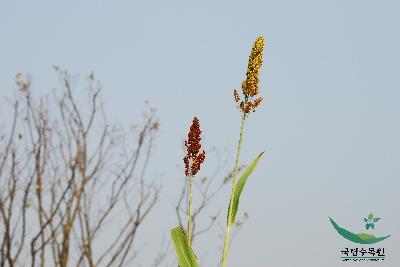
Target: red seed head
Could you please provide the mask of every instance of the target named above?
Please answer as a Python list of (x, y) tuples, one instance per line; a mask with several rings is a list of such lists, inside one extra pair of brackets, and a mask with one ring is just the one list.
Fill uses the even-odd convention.
[(194, 176), (200, 169), (201, 165), (204, 161), (205, 157), (205, 153), (204, 149), (200, 154), (201, 145), (200, 143), (201, 139), (200, 135), (202, 131), (201, 132), (199, 120), (194, 116), (188, 135), (188, 140), (185, 140), (185, 145), (187, 153), (183, 159), (185, 166), (185, 176)]

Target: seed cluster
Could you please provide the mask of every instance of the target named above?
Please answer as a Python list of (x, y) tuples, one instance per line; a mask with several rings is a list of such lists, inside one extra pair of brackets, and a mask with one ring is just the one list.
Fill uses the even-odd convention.
[(15, 79), (16, 84), (21, 91), (27, 92), (29, 87), (31, 83), (29, 75), (26, 79), (23, 79), (22, 76), (22, 72), (21, 74), (20, 72), (16, 74)]
[(259, 36), (254, 43), (249, 57), (247, 70), (246, 75), (246, 79), (242, 83), (242, 92), (244, 96), (244, 101), (241, 101), (238, 91), (234, 88), (234, 96), (235, 102), (239, 104), (239, 109), (247, 115), (250, 111), (254, 112), (256, 108), (260, 105), (263, 99), (262, 97), (257, 98), (254, 100), (251, 99), (256, 96), (259, 92), (259, 71), (262, 65), (262, 59), (265, 40), (263, 36)]
[(200, 154), (201, 145), (200, 143), (201, 139), (200, 135), (201, 133), (200, 124), (198, 118), (194, 116), (188, 135), (188, 140), (185, 140), (185, 145), (187, 152), (186, 156), (183, 159), (185, 166), (185, 174), (187, 177), (195, 175), (200, 169), (201, 165), (205, 159), (205, 153), (204, 149)]

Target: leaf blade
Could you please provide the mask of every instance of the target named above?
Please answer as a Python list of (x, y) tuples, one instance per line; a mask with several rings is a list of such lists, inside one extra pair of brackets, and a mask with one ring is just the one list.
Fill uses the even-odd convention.
[(171, 229), (171, 238), (172, 238), (175, 249), (175, 250), (180, 267), (198, 267), (200, 266), (198, 262), (197, 258), (191, 247), (189, 246), (187, 238), (184, 229), (180, 226), (175, 228)]
[[(254, 170), (256, 167), (264, 152), (261, 152), (256, 158), (246, 169), (242, 174), (236, 184), (233, 197), (230, 202), (229, 206), (232, 204), (233, 205), (232, 210), (232, 215), (230, 219), (229, 221), (228, 219), (228, 225), (230, 226), (234, 224), (238, 208), (240, 197), (241, 194), (246, 183), (248, 178)], [(230, 206), (228, 207), (228, 213), (229, 211)]]

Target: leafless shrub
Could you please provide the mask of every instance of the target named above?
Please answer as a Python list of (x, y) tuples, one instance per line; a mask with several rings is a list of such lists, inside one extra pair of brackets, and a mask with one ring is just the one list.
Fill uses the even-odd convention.
[(87, 102), (79, 102), (73, 85), (74, 77), (56, 67), (62, 87), (55, 90), (52, 95), (34, 99), (30, 79), (17, 73), (16, 83), (20, 91), (11, 103), (13, 109), (12, 118), (3, 118), (11, 122), (8, 130), (0, 131), (0, 266), (30, 266), (34, 267), (55, 266), (130, 266), (137, 252), (134, 248), (135, 238), (141, 225), (158, 200), (160, 188), (156, 184), (145, 179), (153, 144), (159, 125), (155, 117), (154, 110), (150, 109), (142, 126), (137, 127), (136, 132), (125, 132), (117, 125), (108, 125), (101, 99), (101, 85), (92, 74), (88, 77)]

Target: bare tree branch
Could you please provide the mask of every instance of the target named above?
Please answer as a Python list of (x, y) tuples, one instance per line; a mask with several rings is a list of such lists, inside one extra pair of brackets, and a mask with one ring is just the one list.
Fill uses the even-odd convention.
[[(0, 245), (0, 266), (55, 266), (59, 267), (76, 266), (129, 266), (139, 251), (135, 250), (136, 237), (141, 226), (158, 201), (160, 189), (155, 182), (147, 182), (146, 171), (151, 160), (152, 149), (159, 125), (155, 115), (155, 110), (151, 109), (138, 133), (129, 133), (107, 122), (101, 98), (101, 85), (91, 73), (88, 80), (87, 97), (86, 105), (81, 104), (75, 93), (73, 86), (74, 78), (66, 71), (62, 71), (55, 67), (60, 79), (62, 87), (54, 91), (53, 95), (40, 97), (37, 101), (32, 95), (30, 77), (23, 79), (22, 74), (17, 74), (16, 83), (20, 92), (12, 103), (13, 115), (8, 133), (0, 133), (0, 234), (2, 238)], [(111, 224), (116, 218), (120, 224)]]

